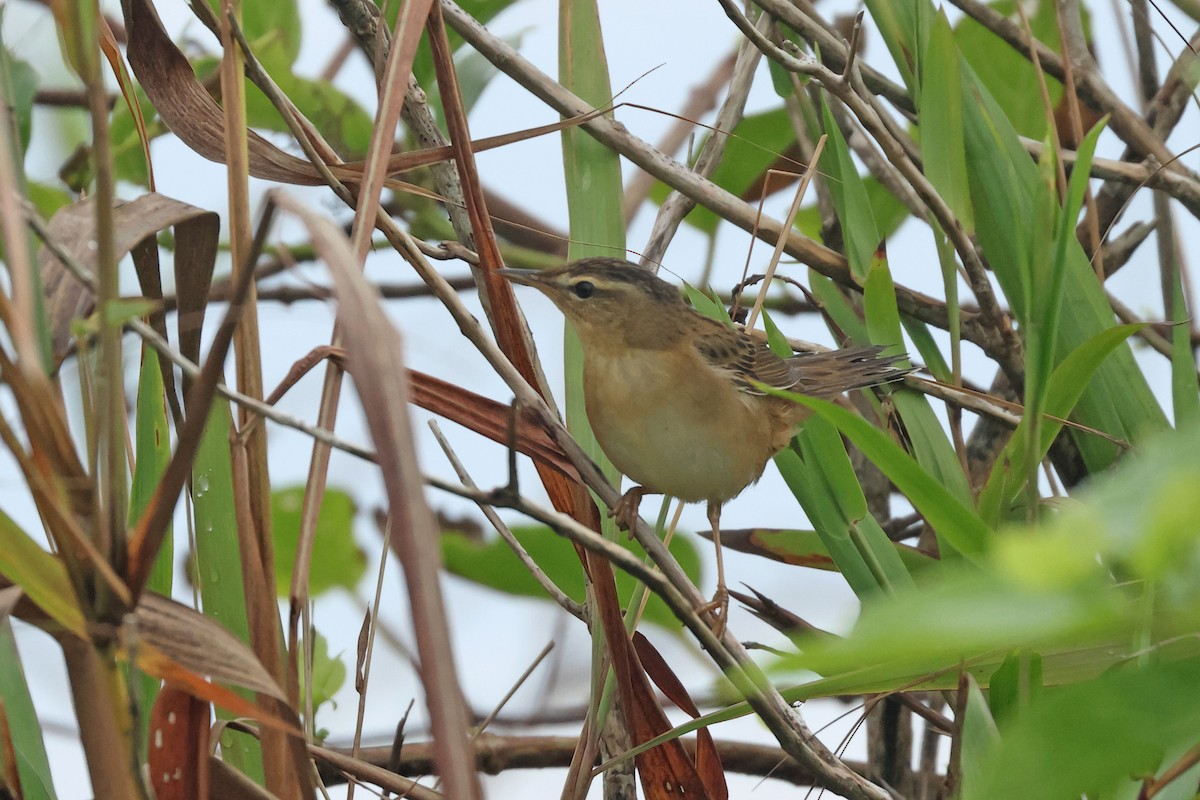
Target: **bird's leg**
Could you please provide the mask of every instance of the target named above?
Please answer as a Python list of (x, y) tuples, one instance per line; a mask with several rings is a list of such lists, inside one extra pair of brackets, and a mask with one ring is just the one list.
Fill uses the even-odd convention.
[(717, 571), (717, 589), (712, 600), (697, 610), (702, 613), (713, 612), (716, 621), (712, 629), (719, 639), (723, 634), (727, 623), (729, 607), (729, 594), (725, 581), (723, 562), (723, 554), (720, 538), (719, 522), (721, 507), (720, 503), (709, 502), (707, 508), (707, 515), (711, 526), (712, 536), (716, 551)]
[(619, 528), (632, 532), (637, 521), (639, 505), (646, 490), (644, 486), (634, 486), (626, 492), (610, 511), (608, 515), (616, 520)]

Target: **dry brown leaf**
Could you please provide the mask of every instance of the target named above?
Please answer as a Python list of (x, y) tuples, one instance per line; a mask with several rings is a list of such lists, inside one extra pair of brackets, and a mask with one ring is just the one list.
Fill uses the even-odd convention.
[(418, 406), (459, 424), (501, 445), (512, 446), (519, 452), (533, 459), (538, 463), (552, 468), (576, 483), (581, 481), (576, 469), (559, 447), (538, 423), (532, 413), (519, 413), (514, 442), (510, 441), (509, 421), (512, 411), (511, 407), (424, 373), (409, 370), (412, 391), (411, 402)]
[[(645, 672), (669, 700), (694, 719), (700, 717), (701, 713), (682, 684), (658, 651), (642, 633), (634, 631), (633, 640), (634, 649)], [(723, 765), (708, 728), (701, 728), (697, 733), (695, 757), (695, 766), (712, 800), (727, 800), (728, 792)]]
[(149, 722), (149, 741), (147, 751), (147, 767), (157, 800), (208, 800), (208, 756), (210, 732), (210, 705), (178, 687), (167, 685), (159, 693), (151, 711)]
[[(214, 620), (188, 607), (157, 594), (146, 592), (142, 597), (136, 610), (136, 650), (140, 661), (148, 649), (156, 651), (190, 672), (209, 677), (220, 682), (248, 689), (282, 700), (287, 699), (284, 693), (243, 641)], [(155, 658), (152, 652), (146, 657)]]
[[(602, 623), (625, 719), (633, 745), (639, 745), (671, 730), (671, 725), (659, 703), (625, 629), (614, 585), (606, 581), (594, 584)], [(685, 797), (707, 800), (721, 796), (710, 794), (704, 779), (678, 739), (673, 739), (636, 756), (635, 760), (645, 796), (649, 800), (666, 800)]]
[[(181, 351), (193, 360), (198, 360), (200, 329), (218, 243), (219, 219), (216, 214), (156, 193), (149, 193), (115, 207), (113, 221), (115, 256), (118, 260), (140, 245), (141, 263), (150, 265), (148, 249), (154, 250), (153, 264), (157, 267), (157, 247), (153, 237), (161, 231), (174, 226), (176, 240), (175, 271), (179, 296)], [(91, 315), (95, 305), (95, 294), (76, 279), (50, 250), (43, 246), (37, 255), (42, 275), (56, 363), (60, 364), (71, 347), (71, 320)], [(94, 275), (96, 260), (95, 212), (92, 198), (61, 208), (48, 223), (48, 231), (51, 239), (78, 263)], [(152, 270), (139, 268), (144, 290), (156, 288), (161, 298), (161, 284), (157, 282), (157, 269), (152, 271), (155, 278), (145, 282)], [(165, 337), (165, 324), (159, 314), (156, 326)]]
[[(186, 58), (167, 35), (152, 4), (147, 0), (131, 0), (126, 4), (127, 50), (132, 69), (162, 119), (176, 136), (199, 155), (217, 163), (224, 163), (224, 124), (221, 109), (197, 79)], [(295, 185), (321, 185), (326, 182), (320, 171), (309, 162), (284, 152), (253, 131), (248, 129), (249, 173), (257, 177)], [(520, 132), (491, 137), (473, 144), (472, 148), (477, 152), (536, 137), (580, 124), (602, 111)], [(388, 161), (388, 174), (392, 175), (449, 159), (453, 154), (452, 148), (445, 147), (392, 155)], [(362, 181), (363, 162), (328, 165), (330, 173), (344, 183), (357, 184)], [(388, 180), (388, 187), (404, 190), (414, 188), (406, 183)]]
[(330, 269), (338, 302), (338, 320), (344, 332), (347, 353), (386, 486), (392, 520), (389, 539), (404, 568), (406, 582), (439, 767), (445, 781), (447, 795), (458, 798), (479, 797), (480, 791), (468, 742), (466, 707), (457, 681), (439, 580), (441, 562), (437, 526), (424, 498), (424, 485), (416, 460), (408, 407), (410, 393), (399, 334), (382, 310), (380, 296), (364, 279), (348, 239), (340, 228), (286, 196), (280, 196), (279, 205), (297, 215), (308, 228), (315, 247)]

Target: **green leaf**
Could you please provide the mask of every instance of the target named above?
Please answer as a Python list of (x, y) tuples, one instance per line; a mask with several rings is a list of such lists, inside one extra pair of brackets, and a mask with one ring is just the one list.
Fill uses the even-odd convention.
[(870, 342), (881, 346), (888, 347), (890, 352), (902, 352), (904, 343), (894, 285), (885, 252), (880, 251), (875, 253), (869, 263), (863, 294), (863, 308)]
[(683, 285), (684, 293), (694, 309), (702, 315), (722, 322), (727, 324), (731, 324), (729, 313), (722, 304), (701, 290), (685, 282)]
[[(354, 540), (353, 529), (356, 506), (348, 492), (327, 488), (317, 517), (309, 575), (309, 594), (315, 597), (338, 586), (353, 592), (366, 570), (366, 555)], [(291, 584), (299, 538), (305, 489), (302, 485), (275, 490), (271, 495), (272, 528), (274, 533), (276, 581), (281, 596), (285, 596)]]
[(933, 336), (926, 324), (905, 316), (901, 321), (909, 337), (916, 346), (918, 352), (926, 367), (936, 379), (944, 383), (953, 384), (953, 374)]
[[(152, 350), (143, 346), (135, 414), (135, 450), (136, 458), (131, 484), (128, 517), (131, 527), (142, 516), (155, 492), (171, 456), (171, 440), (163, 383), (158, 355)], [(169, 524), (146, 582), (146, 589), (170, 597), (172, 593), (174, 570), (174, 544), (172, 528)], [(140, 708), (148, 709), (152, 707), (160, 686), (160, 679), (141, 673), (138, 682), (138, 703)], [(149, 741), (149, 714), (140, 714), (140, 734), (137, 740), (144, 748)]]
[(6, 514), (0, 510), (0, 574), (19, 586), (27, 597), (67, 631), (86, 638), (86, 624), (65, 568), (59, 558), (43, 549)]
[[(763, 177), (766, 170), (776, 165), (780, 155), (795, 143), (795, 134), (785, 108), (780, 107), (745, 116), (735, 127), (727, 142), (724, 156), (710, 177), (713, 182), (736, 196), (743, 197)], [(722, 220), (708, 209), (698, 206), (685, 218), (688, 224), (706, 233), (714, 233)], [(659, 204), (668, 196), (670, 189), (660, 181), (651, 192), (650, 198)], [(707, 138), (701, 138), (696, 148), (702, 147)], [(795, 172), (802, 171), (803, 165), (795, 164)], [(758, 202), (756, 196), (750, 201)]]
[(885, 434), (858, 415), (829, 402), (788, 392), (777, 393), (812, 409), (816, 414), (833, 424), (859, 448), (897, 487), (937, 532), (940, 538), (960, 553), (974, 559), (985, 550), (991, 537), (989, 526), (936, 478), (923, 470), (920, 465)]
[(920, 26), (919, 19), (928, 13), (925, 8), (929, 4), (920, 0), (906, 0), (899, 2), (892, 0), (868, 0), (866, 4), (872, 19), (883, 38), (906, 86), (913, 97), (919, 96), (919, 69), (915, 58), (925, 50), (919, 31)]
[[(1108, 356), (1130, 336), (1146, 324), (1116, 326), (1097, 334), (1066, 357), (1052, 373), (1046, 387), (1044, 413), (1062, 419), (1067, 418)], [(1029, 423), (1023, 419), (994, 465), (978, 501), (979, 512), (992, 526), (999, 523), (1024, 484), (1026, 475), (1023, 469), (1029, 458), (1026, 427)], [(1035, 460), (1042, 461), (1063, 424), (1048, 418), (1043, 420), (1039, 430), (1040, 439)]]
[(5, 47), (0, 52), (0, 59), (3, 63), (0, 72), (5, 81), (4, 90), (6, 99), (15, 120), (18, 135), (19, 151), (22, 155), (28, 151), (31, 135), (33, 106), (38, 86), (38, 74), (31, 65), (13, 55), (9, 48)]
[(157, 306), (156, 302), (143, 298), (118, 298), (105, 305), (105, 325), (123, 325), (129, 321), (149, 315)]
[[(16, 758), (16, 768), (25, 800), (55, 800), (56, 796), (48, 757), (46, 752), (41, 725), (30, 695), (21, 658), (10, 622), (6, 617), (0, 624), (0, 694)], [(4, 752), (0, 749), (0, 767), (8, 768)]]
[[(622, 254), (626, 248), (620, 156), (579, 128), (566, 128), (561, 133), (570, 236), (568, 261), (590, 256)], [(594, 107), (602, 108), (611, 104), (613, 96), (598, 9), (595, 0), (577, 0), (559, 15), (559, 80), (564, 87)], [(568, 428), (584, 449), (602, 468), (610, 479), (619, 482), (618, 474), (596, 441), (586, 414), (582, 384), (583, 357), (582, 347), (574, 330), (568, 326), (564, 344), (566, 399), (564, 405)], [(605, 534), (611, 538), (617, 535), (615, 526), (607, 517), (603, 523)]]
[(1180, 663), (1132, 663), (1081, 684), (1048, 693), (1012, 724), (1001, 726), (1002, 742), (980, 766), (972, 791), (963, 798), (986, 800), (1024, 796), (1030, 786), (1037, 786), (1039, 796), (1052, 797), (1104, 796), (1127, 783), (1131, 776), (1152, 775), (1165, 768), (1164, 757), (1169, 750), (1180, 752), (1195, 743), (1195, 732), (1200, 725), (1200, 673), (1193, 660)]
[(1034, 585), (1059, 585), (1076, 581), (1103, 566), (1126, 578), (1135, 578), (1160, 586), (1166, 602), (1200, 604), (1193, 578), (1194, 565), (1200, 562), (1200, 496), (1194, 489), (1200, 484), (1200, 430), (1164, 434), (1147, 442), (1143, 450), (1122, 460), (1120, 469), (1096, 479), (1083, 494), (1084, 502), (1069, 504), (1054, 517), (1054, 524), (1037, 529), (1012, 531), (997, 540), (996, 561), (1008, 573)]
[[(265, 48), (271, 48), (283, 58), (283, 62), (289, 67), (294, 63), (299, 53), (302, 33), (301, 18), (296, 0), (274, 0), (270, 2), (240, 3), (240, 26), (253, 51), (257, 54)], [(221, 0), (208, 0), (218, 18), (222, 15)]]
[(967, 675), (967, 698), (965, 712), (962, 720), (961, 743), (961, 771), (964, 796), (969, 796), (971, 787), (978, 772), (979, 766), (996, 748), (1000, 743), (1000, 736), (986, 700), (973, 676)]
[[(484, 542), (453, 531), (442, 535), (442, 555), (447, 572), (511, 595), (548, 599), (546, 592), (502, 539), (494, 538)], [(575, 550), (571, 543), (544, 526), (513, 527), (512, 533), (534, 561), (561, 591), (578, 602), (584, 601), (585, 579)], [(676, 536), (668, 546), (693, 582), (699, 582), (699, 557), (693, 544), (682, 536)], [(679, 622), (660, 599), (652, 595), (646, 609), (647, 620), (671, 630), (679, 630)], [(618, 597), (626, 598), (632, 592), (636, 581), (625, 573), (617, 572)], [(622, 539), (620, 543), (634, 554), (644, 558), (644, 552), (636, 542)]]
[[(914, 392), (899, 390), (891, 393), (890, 397), (905, 426), (914, 456), (924, 470), (939, 480), (968, 508), (972, 503), (970, 488), (960, 462), (944, 428), (925, 397)], [(901, 321), (896, 302), (894, 286), (886, 258), (879, 254), (873, 259), (864, 290), (864, 309), (870, 341), (875, 344), (889, 347), (894, 351), (902, 347)]]
[[(961, 53), (1019, 134), (1041, 141), (1047, 129), (1045, 109), (1034, 65), (1005, 41), (965, 14), (955, 26), (954, 36)], [(1036, 3), (1036, 10), (1029, 22), (1035, 38), (1057, 53), (1060, 49), (1053, 3), (1048, 1)], [(1016, 14), (1016, 6), (1014, 0), (1002, 0), (988, 4), (991, 9), (1020, 24)], [(1058, 104), (1064, 90), (1058, 81), (1046, 75), (1051, 104)]]
[(992, 674), (989, 685), (989, 703), (992, 717), (996, 720), (1002, 721), (1013, 718), (1036, 696), (1040, 695), (1042, 687), (1042, 660), (1041, 656), (1026, 649), (1021, 649), (1008, 654), (999, 668)]
[[(464, 108), (469, 114), (487, 87), (496, 76), (500, 74), (499, 69), (494, 64), (473, 48), (461, 47), (456, 52), (454, 58), (459, 90)], [(498, 38), (515, 50), (519, 50), (526, 34), (534, 30), (534, 26), (529, 26), (509, 35)], [(504, 3), (490, 2), (488, 6), (489, 10), (496, 6), (504, 6)], [(423, 39), (421, 47), (426, 46)]]
[[(978, 238), (1004, 294), (1023, 329), (1037, 322), (1025, 299), (1032, 290), (1028, 275), (1030, 235), (1044, 222), (1045, 210), (1038, 207), (1046, 195), (1044, 184), (1006, 117), (989, 94), (972, 79), (964, 83), (964, 128)], [(1147, 434), (1167, 428), (1166, 418), (1127, 346), (1120, 346), (1098, 371), (1096, 377), (1077, 403), (1076, 420), (1135, 444)], [(1103, 289), (1078, 242), (1068, 243), (1061, 296), (1071, 299), (1059, 311), (1054, 356), (1058, 361), (1090, 338), (1112, 326), (1112, 311)], [(1119, 451), (1111, 442), (1072, 432), (1089, 471), (1098, 471), (1112, 463)]]
[[(154, 494), (171, 455), (171, 437), (159, 359), (154, 351), (143, 348), (135, 415), (135, 465), (131, 483), (129, 518), (131, 524), (140, 518)], [(166, 596), (171, 596), (174, 565), (173, 537), (169, 526), (145, 587)]]
[(834, 118), (827, 101), (822, 98), (823, 125), (828, 138), (820, 160), (822, 172), (828, 177), (826, 183), (835, 206), (842, 229), (846, 253), (852, 272), (860, 281), (866, 279), (872, 258), (881, 240), (863, 180), (859, 175), (847, 145)]
[(775, 463), (820, 536), (828, 552), (854, 592), (862, 598), (890, 592), (912, 585), (912, 579), (891, 542), (868, 510), (865, 496), (837, 431), (823, 419), (814, 417), (807, 420), (789, 447), (775, 455)]
[(58, 210), (71, 203), (73, 199), (69, 193), (62, 189), (33, 181), (27, 184), (28, 197), (43, 219), (51, 219)]
[(1133, 603), (1105, 584), (1098, 569), (1077, 586), (1034, 588), (1021, 582), (964, 564), (937, 573), (926, 573), (919, 588), (864, 605), (863, 612), (850, 636), (840, 639), (822, 637), (801, 643), (801, 654), (781, 659), (780, 669), (809, 670), (826, 677), (809, 688), (798, 687), (796, 696), (809, 697), (849, 691), (878, 692), (912, 689), (928, 680), (934, 685), (953, 686), (961, 669), (967, 669), (984, 685), (1009, 651), (1026, 645), (1046, 653), (1048, 680), (1068, 681), (1091, 677), (1128, 657), (1128, 651), (1110, 642), (1132, 618)]
[[(283, 40), (274, 39), (254, 51), (279, 87), (317, 128), (339, 155), (348, 160), (363, 157), (369, 148), (373, 119), (358, 103), (329, 82), (300, 76), (293, 72), (292, 63), (294, 59)], [(267, 98), (257, 88), (247, 82), (246, 95), (248, 123), (253, 127), (260, 127), (283, 132), (289, 131), (281, 116)]]
[[(196, 573), (204, 615), (211, 617), (245, 642), (249, 643), (249, 630), (244, 591), (230, 448), (231, 414), (227, 400), (219, 398), (213, 402), (192, 470), (192, 488)], [(257, 740), (249, 735), (226, 728), (221, 737), (223, 758), (258, 782), (263, 780), (261, 753)], [(218, 709), (218, 715), (227, 718), (229, 713)]]
[[(330, 703), (344, 684), (347, 676), (346, 666), (340, 658), (330, 656), (328, 649), (328, 640), (318, 631), (312, 628), (313, 662), (312, 694), (314, 714), (323, 704)], [(306, 696), (307, 686), (305, 682), (305, 674), (302, 670), (300, 674), (301, 684), (300, 691), (302, 696)], [(336, 702), (332, 706), (336, 708)]]
[[(862, 180), (872, 212), (876, 222), (881, 241), (891, 237), (909, 217), (909, 211), (905, 205), (872, 175), (866, 175)], [(807, 236), (817, 241), (822, 241), (821, 232), (822, 222), (820, 208), (814, 203), (800, 209), (796, 218), (795, 227)]]
[(865, 322), (845, 289), (814, 270), (809, 269), (810, 290), (825, 313), (840, 330), (852, 340), (863, 342), (871, 341)]
[(764, 307), (761, 315), (769, 346), (773, 353), (781, 358), (787, 359), (793, 356), (794, 352), (785, 335), (778, 327)]
[[(436, 84), (432, 55), (426, 38), (422, 37), (415, 56), (412, 71), (419, 84), (428, 90), (430, 104), (441, 113), (440, 93), (431, 90)], [(515, 0), (463, 0), (457, 4), (466, 13), (482, 25), (486, 25), (493, 18), (514, 4)], [(455, 54), (455, 62), (461, 66), (463, 62), (473, 58), (474, 50), (462, 47), (464, 39), (452, 29), (448, 29), (447, 33), (451, 51)], [(378, 4), (382, 7), (389, 30), (394, 31), (399, 11), (403, 4), (378, 0)], [(464, 86), (472, 80), (460, 73), (459, 80), (465, 108), (469, 111), (474, 104), (468, 96), (469, 90)], [(521, 33), (511, 37), (504, 37), (505, 42), (515, 46), (515, 40), (519, 41)]]
[(971, 204), (963, 135), (961, 70), (958, 51), (944, 11), (939, 11), (934, 19), (925, 58), (919, 116), (921, 151), (926, 176), (968, 234), (974, 231), (973, 211)]

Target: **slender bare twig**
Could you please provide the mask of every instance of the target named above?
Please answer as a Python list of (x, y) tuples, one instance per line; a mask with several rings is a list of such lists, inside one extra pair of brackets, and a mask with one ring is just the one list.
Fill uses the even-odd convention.
[[(728, 139), (727, 131), (732, 131), (741, 120), (756, 68), (761, 58), (759, 51), (744, 42), (738, 51), (726, 98), (713, 123), (713, 130), (704, 144), (694, 166), (695, 172), (707, 179), (723, 158)], [(683, 219), (696, 205), (696, 201), (677, 190), (670, 194), (660, 207), (640, 260), (641, 265), (656, 269)], [(770, 27), (770, 19), (763, 13), (757, 24), (764, 32)]]
[[(967, 280), (979, 304), (983, 320), (1003, 344), (1001, 349), (989, 353), (1002, 367), (1014, 382), (1020, 384), (1023, 379), (1023, 344), (997, 301), (984, 265), (973, 243), (949, 207), (910, 156), (910, 146), (905, 135), (894, 130), (888, 115), (880, 113), (862, 82), (852, 70), (846, 81), (813, 59), (801, 59), (781, 49), (755, 29), (732, 0), (719, 0), (723, 9), (739, 30), (770, 58), (785, 69), (815, 78), (834, 96), (848, 107), (879, 145), (888, 159), (910, 183), (937, 220), (961, 259)], [(776, 0), (760, 0), (761, 4), (774, 12)]]
[[(782, 236), (786, 236), (785, 252), (842, 285), (860, 291), (843, 256), (793, 231), (785, 231), (779, 221), (758, 214), (754, 207), (670, 159), (627, 131), (622, 125), (605, 117), (593, 117), (581, 126), (599, 140), (669, 185), (693, 198), (700, 204), (737, 226), (772, 245)], [(442, 0), (447, 23), (481, 54), (538, 98), (560, 113), (569, 116), (585, 115), (595, 110), (551, 79), (505, 42), (492, 34), (450, 0)], [(912, 318), (945, 329), (950, 325), (945, 303), (901, 285), (896, 285), (898, 310)], [(996, 358), (1008, 358), (1005, 342), (975, 316), (963, 315), (963, 337)]]
[[(330, 446), (369, 461), (375, 461), (373, 453), (367, 449), (341, 439), (330, 431), (310, 424), (233, 389), (222, 383), (217, 383), (217, 392), (226, 398), (274, 422), (299, 431)], [(188, 377), (194, 379), (200, 377), (201, 367), (180, 354), (164, 339), (146, 323), (138, 319), (131, 319), (125, 325), (156, 351), (166, 357)], [(74, 277), (90, 289), (94, 287), (94, 279), (88, 269), (78, 262), (51, 237), (45, 225), (31, 209), (27, 209), (27, 221), (46, 246)]]
[[(490, 504), (477, 504), (485, 516), (522, 564), (555, 602), (562, 608), (576, 618), (583, 619), (583, 611), (581, 605), (565, 594), (545, 573), (529, 554)], [(463, 485), (471, 489), (478, 489), (470, 477), (465, 467), (445, 437), (435, 420), (430, 420), (429, 426)]]

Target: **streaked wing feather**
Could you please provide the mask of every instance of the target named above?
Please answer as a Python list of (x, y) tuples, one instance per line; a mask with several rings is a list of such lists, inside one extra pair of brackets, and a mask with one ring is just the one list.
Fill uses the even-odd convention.
[(713, 366), (730, 374), (741, 391), (759, 396), (764, 393), (753, 382), (759, 382), (778, 389), (794, 388), (797, 378), (788, 361), (774, 354), (763, 340), (718, 323), (712, 332), (698, 337), (696, 341), (697, 350)]
[(781, 358), (772, 352), (765, 341), (716, 322), (711, 332), (697, 338), (695, 346), (704, 359), (716, 368), (729, 372), (741, 391), (756, 395), (764, 394), (755, 382), (779, 389), (792, 390), (812, 396), (825, 398), (834, 397), (848, 390), (887, 383), (902, 379), (910, 370), (896, 367), (895, 362), (904, 359), (905, 355), (885, 356), (880, 354), (885, 348), (877, 346), (855, 347), (832, 351), (799, 353), (788, 359)]
[(893, 355), (881, 355), (886, 348), (878, 346), (861, 346), (832, 351), (801, 353), (789, 359), (787, 363), (796, 377), (795, 390), (804, 394), (821, 398), (831, 398), (849, 390), (894, 382), (901, 379), (912, 370), (895, 366), (896, 362), (906, 359), (905, 354)]

